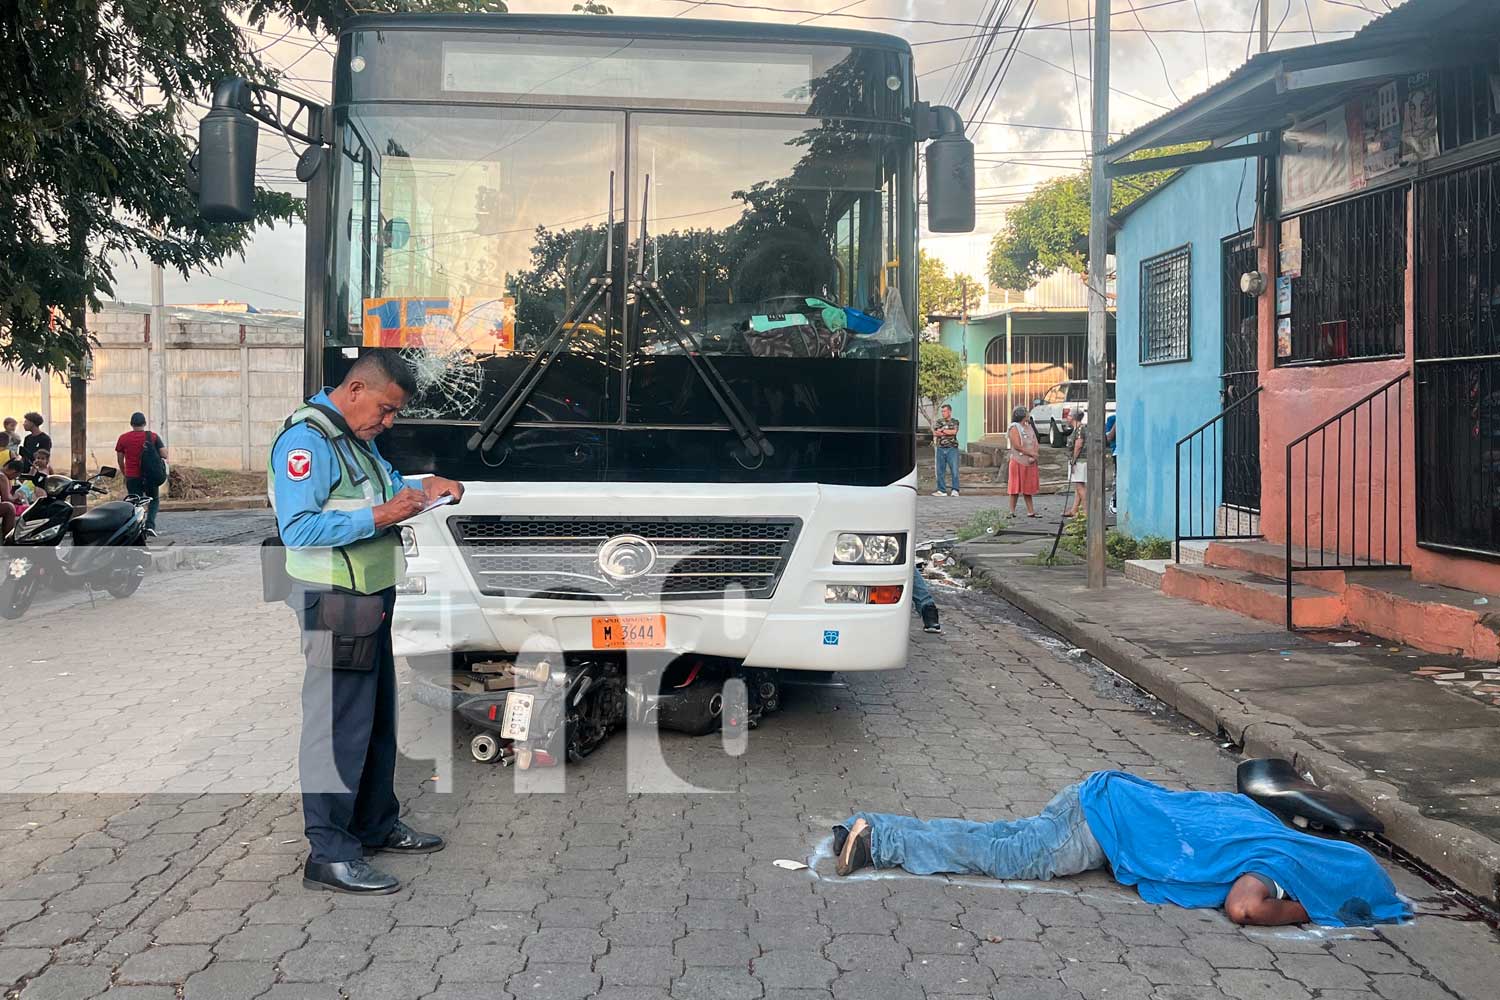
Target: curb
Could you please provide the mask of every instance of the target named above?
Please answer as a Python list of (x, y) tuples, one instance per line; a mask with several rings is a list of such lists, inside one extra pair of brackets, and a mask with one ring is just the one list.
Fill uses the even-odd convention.
[(257, 496), (230, 497), (199, 500), (162, 500), (159, 506), (159, 511), (178, 512), (244, 510), (269, 509), (269, 503), (264, 495)]
[(149, 552), (151, 560), (148, 572), (153, 574), (207, 569), (225, 562), (226, 555), (221, 548), (206, 549), (200, 546), (186, 546), (181, 548), (169, 547)]
[(1296, 720), (1259, 709), (1207, 683), (1191, 672), (1090, 622), (1079, 622), (1044, 602), (987, 573), (960, 552), (955, 556), (983, 586), (1209, 731), (1221, 733), (1243, 748), (1245, 756), (1276, 756), (1291, 760), (1299, 773), (1310, 772), (1318, 784), (1347, 792), (1384, 822), (1386, 839), (1490, 906), (1500, 905), (1500, 843), (1456, 824), (1423, 816), (1418, 808), (1402, 800), (1399, 789), (1313, 742), (1300, 731)]

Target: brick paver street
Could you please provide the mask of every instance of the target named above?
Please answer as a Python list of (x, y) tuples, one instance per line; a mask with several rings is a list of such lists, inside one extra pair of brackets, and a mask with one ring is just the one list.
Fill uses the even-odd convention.
[[(212, 569), (152, 576), (136, 598), (68, 601), (11, 626), (0, 666), (0, 989), (25, 1000), (106, 996), (122, 1000), (575, 998), (742, 998), (898, 1000), (963, 996), (1116, 1000), (1347, 1000), (1493, 997), (1500, 968), (1496, 934), (1435, 887), (1397, 868), (1396, 881), (1424, 913), (1411, 925), (1374, 930), (1237, 929), (1219, 913), (1152, 906), (1099, 874), (1042, 885), (884, 874), (837, 880), (827, 856), (828, 828), (855, 808), (983, 818), (1028, 813), (1089, 770), (1118, 766), (1177, 787), (1232, 788), (1235, 758), (1214, 741), (1080, 659), (995, 597), (938, 583), (945, 634), (914, 633), (909, 671), (847, 677), (848, 687), (800, 689), (754, 733), (743, 757), (724, 755), (716, 738), (663, 737), (663, 757), (679, 776), (721, 794), (632, 794), (626, 789), (627, 739), (618, 736), (551, 790), (517, 791), (517, 772), (469, 760), (466, 735), (418, 704), (405, 705), (399, 787), (413, 825), (450, 838), (442, 854), (380, 862), (404, 880), (400, 894), (362, 899), (308, 892), (299, 883), (303, 850), (294, 758), (300, 661), (289, 614), (257, 603), (255, 564), (244, 557)], [(922, 498), (923, 536), (947, 534), (959, 514), (1004, 500)], [(810, 872), (777, 868), (779, 858), (811, 862)], [(122, 651), (129, 642), (148, 645), (149, 657)]]

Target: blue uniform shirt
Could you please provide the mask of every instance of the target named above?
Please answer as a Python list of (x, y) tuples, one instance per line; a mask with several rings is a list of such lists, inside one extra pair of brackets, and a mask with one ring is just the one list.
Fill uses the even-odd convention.
[[(284, 544), (291, 548), (344, 546), (374, 536), (376, 531), (372, 509), (349, 511), (322, 509), (341, 477), (342, 467), (329, 440), (304, 422), (282, 433), (273, 450), (271, 467), (274, 473), (275, 507), (279, 531)], [(389, 479), (393, 492), (416, 486), (407, 481), (380, 454), (373, 442), (359, 442), (371, 451)], [(325, 389), (308, 401), (338, 411)], [(290, 454), (304, 451), (309, 458), (299, 457), (294, 479), (288, 465)]]

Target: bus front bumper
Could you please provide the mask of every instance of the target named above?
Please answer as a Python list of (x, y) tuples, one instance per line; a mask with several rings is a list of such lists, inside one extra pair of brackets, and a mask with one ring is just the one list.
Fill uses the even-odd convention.
[[(504, 656), (555, 651), (571, 653), (597, 651), (595, 619), (646, 616), (661, 627), (660, 651), (728, 658), (755, 668), (842, 672), (898, 669), (906, 665), (910, 621), (915, 489), (904, 483), (882, 488), (833, 487), (810, 485), (761, 485), (741, 495), (726, 495), (723, 488), (672, 489), (635, 484), (570, 485), (565, 494), (550, 484), (473, 484), (460, 508), (441, 508), (415, 520), (417, 553), (408, 560), (408, 592), (399, 595), (393, 628), (397, 655), (428, 656), (455, 653)], [(790, 515), (801, 519), (800, 532), (774, 594), (768, 598), (725, 597), (720, 599), (595, 601), (481, 594), (445, 523), (449, 516), (542, 512), (582, 517), (599, 516), (599, 511), (636, 509), (687, 517), (753, 510), (755, 516)], [(831, 553), (834, 538), (843, 531), (906, 532), (906, 557), (901, 564), (882, 566), (833, 565)], [(828, 603), (827, 587), (837, 585), (901, 587), (899, 600), (884, 605)]]

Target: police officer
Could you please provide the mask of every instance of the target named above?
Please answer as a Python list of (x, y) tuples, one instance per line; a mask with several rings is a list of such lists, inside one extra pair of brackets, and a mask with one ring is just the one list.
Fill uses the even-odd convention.
[(462, 484), (435, 476), (417, 482), (404, 479), (379, 453), (373, 440), (391, 426), (417, 387), (405, 360), (394, 350), (364, 352), (338, 387), (318, 393), (291, 415), (271, 452), (267, 479), (293, 587), (288, 602), (299, 616), (307, 665), (302, 695), (303, 722), (299, 759), (306, 835), (312, 848), (302, 878), (306, 887), (353, 893), (392, 893), (399, 888), (398, 880), (365, 861), (368, 852), (429, 853), (443, 849), (443, 838), (414, 831), (401, 822), (394, 788), (397, 710), (391, 623), (396, 584), (405, 566), (398, 525), (447, 495), (455, 503), (464, 493)]

